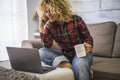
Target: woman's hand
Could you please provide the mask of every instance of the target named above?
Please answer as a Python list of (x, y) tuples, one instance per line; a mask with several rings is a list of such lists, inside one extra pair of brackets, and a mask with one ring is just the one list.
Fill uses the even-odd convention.
[(42, 22), (45, 23), (48, 21), (48, 18), (44, 13), (41, 18)]
[(44, 33), (44, 31), (46, 26), (44, 25), (48, 22), (48, 18), (43, 14), (43, 15), (40, 20), (40, 32)]
[(92, 50), (92, 46), (89, 44), (85, 42), (84, 41), (85, 50), (86, 48), (86, 53), (89, 54)]

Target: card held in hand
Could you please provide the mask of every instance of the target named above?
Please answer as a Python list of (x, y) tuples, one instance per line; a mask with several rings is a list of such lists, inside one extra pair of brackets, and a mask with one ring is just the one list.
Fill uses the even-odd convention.
[(74, 46), (76, 53), (77, 57), (85, 57), (86, 56), (86, 52), (84, 44), (79, 44)]

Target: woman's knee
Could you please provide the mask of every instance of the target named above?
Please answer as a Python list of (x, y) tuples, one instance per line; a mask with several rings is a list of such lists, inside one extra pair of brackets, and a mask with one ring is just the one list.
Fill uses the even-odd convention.
[(51, 59), (55, 59), (53, 58), (57, 57), (56, 53), (51, 50), (52, 49), (46, 48), (41, 48), (39, 51), (40, 57), (42, 58)]
[(72, 66), (75, 66), (73, 67), (81, 69), (85, 68), (89, 68), (89, 63), (85, 60), (81, 59), (77, 59), (79, 60), (75, 60), (77, 61), (73, 63)]
[(41, 53), (47, 50), (47, 48), (41, 48), (40, 47), (39, 52), (41, 52)]

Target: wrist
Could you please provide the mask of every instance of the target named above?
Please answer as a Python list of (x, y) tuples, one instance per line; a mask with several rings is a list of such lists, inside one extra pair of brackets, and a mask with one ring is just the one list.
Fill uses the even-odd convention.
[(44, 29), (42, 27), (40, 30), (41, 33), (45, 33)]

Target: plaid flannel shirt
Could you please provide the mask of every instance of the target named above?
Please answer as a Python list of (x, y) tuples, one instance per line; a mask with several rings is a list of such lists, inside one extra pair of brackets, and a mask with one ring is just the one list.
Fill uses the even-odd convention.
[(42, 43), (43, 42), (44, 47), (49, 48), (52, 46), (53, 42), (54, 39), (58, 45), (60, 50), (64, 53), (65, 56), (69, 59), (73, 58), (76, 53), (75, 52), (74, 46), (78, 44), (80, 44), (86, 42), (92, 45), (93, 47), (93, 39), (90, 34), (88, 30), (86, 25), (82, 19), (82, 18), (76, 15), (74, 15), (72, 16), (73, 20), (69, 22), (65, 22), (64, 24), (61, 24), (57, 22), (54, 22), (50, 24), (46, 24), (45, 27), (45, 31), (44, 35), (43, 33), (40, 33), (40, 38)]

